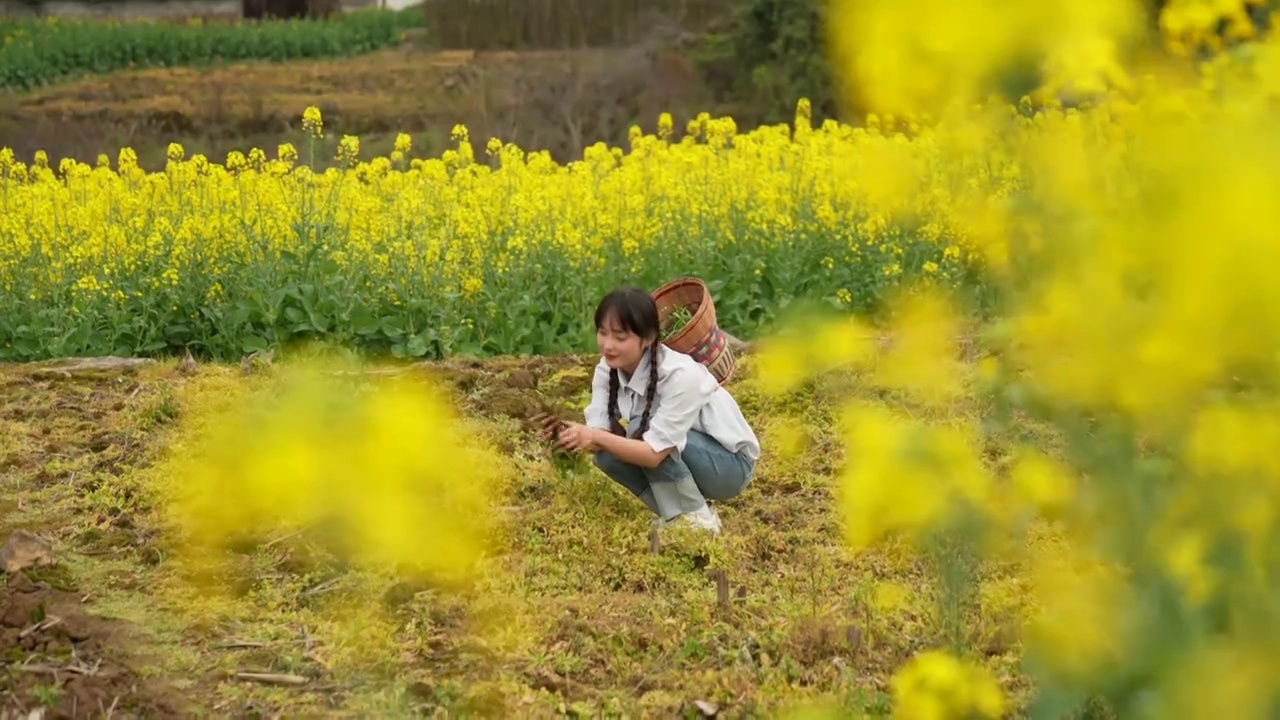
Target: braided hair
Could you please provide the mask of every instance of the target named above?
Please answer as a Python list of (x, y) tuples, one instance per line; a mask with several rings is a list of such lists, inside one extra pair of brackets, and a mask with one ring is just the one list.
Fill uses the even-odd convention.
[[(595, 312), (595, 325), (598, 331), (608, 323), (651, 342), (648, 349), (650, 363), (648, 387), (645, 396), (645, 405), (636, 436), (642, 435), (648, 429), (657, 388), (660, 336), (657, 305), (649, 293), (638, 287), (624, 286), (611, 291), (602, 299)], [(618, 398), (621, 382), (618, 369), (610, 369), (608, 412), (611, 433), (621, 436), (625, 434), (621, 421)]]

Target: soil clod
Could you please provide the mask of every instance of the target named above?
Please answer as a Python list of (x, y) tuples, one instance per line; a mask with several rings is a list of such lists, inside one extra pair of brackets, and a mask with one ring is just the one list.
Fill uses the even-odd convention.
[(120, 650), (127, 633), (120, 633), (121, 624), (85, 613), (79, 594), (55, 589), (44, 583), (35, 583), (22, 571), (11, 575), (0, 589), (0, 680), (8, 710), (15, 710), (15, 715), (0, 713), (0, 717), (50, 717), (65, 718), (102, 715), (107, 707), (117, 715), (149, 717), (174, 716), (186, 705), (180, 697), (132, 672)]
[(52, 546), (49, 541), (33, 533), (23, 530), (16, 530), (0, 550), (0, 568), (7, 574), (13, 574), (28, 568), (52, 565), (54, 561)]
[(511, 388), (516, 389), (532, 389), (536, 386), (537, 382), (536, 378), (530, 370), (521, 368), (514, 371), (506, 377), (506, 385)]

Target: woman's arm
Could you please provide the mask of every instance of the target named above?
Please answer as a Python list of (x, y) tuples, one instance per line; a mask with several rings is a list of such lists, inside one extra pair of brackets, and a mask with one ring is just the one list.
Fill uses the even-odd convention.
[(593, 452), (602, 451), (610, 453), (625, 463), (648, 468), (656, 467), (671, 453), (671, 448), (657, 453), (646, 440), (632, 439), (613, 434), (607, 430), (575, 423), (566, 423), (567, 427), (559, 435), (560, 445), (568, 450)]
[(669, 456), (674, 448), (670, 447), (657, 453), (647, 441), (615, 435), (603, 430), (593, 429), (589, 442), (593, 449), (602, 450), (610, 453), (623, 462), (645, 468), (652, 468), (656, 467)]
[[(561, 445), (569, 450), (607, 451), (625, 463), (647, 468), (656, 467), (676, 449), (683, 449), (688, 433), (700, 410), (703, 397), (707, 390), (698, 381), (697, 374), (680, 369), (670, 374), (662, 392), (662, 401), (642, 438), (633, 439), (615, 435), (606, 430), (571, 423), (560, 435)], [(718, 386), (712, 377), (712, 390)]]

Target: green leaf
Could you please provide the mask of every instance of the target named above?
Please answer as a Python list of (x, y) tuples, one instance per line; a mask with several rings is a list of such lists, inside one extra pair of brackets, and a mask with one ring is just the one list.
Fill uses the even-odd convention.
[(313, 310), (309, 314), (311, 326), (317, 331), (322, 333), (327, 331), (329, 327), (328, 321), (324, 314)]
[(425, 334), (419, 334), (412, 337), (408, 342), (406, 348), (409, 355), (413, 357), (424, 357), (428, 352), (430, 347), (430, 343)]
[(265, 352), (269, 347), (269, 342), (264, 338), (254, 335), (250, 335), (245, 337), (242, 343), (242, 350), (247, 353), (258, 352)]
[(478, 357), (483, 355), (483, 347), (478, 343), (472, 341), (458, 345), (455, 349), (455, 354), (466, 357)]
[(352, 325), (354, 330), (357, 334), (366, 336), (376, 334), (382, 327), (381, 321), (375, 316), (367, 310), (360, 308), (352, 315)]
[(403, 336), (407, 331), (407, 326), (405, 318), (401, 316), (383, 317), (382, 324), (382, 328), (385, 334), (391, 338), (397, 338)]

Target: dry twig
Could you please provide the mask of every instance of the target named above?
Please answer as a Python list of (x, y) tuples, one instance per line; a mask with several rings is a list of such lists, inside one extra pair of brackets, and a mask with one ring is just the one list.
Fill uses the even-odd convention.
[(304, 591), (299, 595), (299, 599), (303, 599), (329, 591), (335, 588), (342, 579), (342, 577), (338, 576), (317, 585)]
[(233, 640), (219, 645), (219, 649), (254, 649), (263, 648), (268, 645), (262, 642), (252, 641)]
[(27, 664), (19, 666), (20, 671), (35, 674), (50, 674), (56, 676), (61, 673), (66, 673), (90, 676), (97, 674), (100, 664), (100, 660), (92, 666), (72, 665), (61, 667), (57, 667), (40, 664)]
[(286, 674), (251, 672), (237, 672), (234, 677), (237, 679), (266, 684), (286, 686), (293, 686), (295, 687), (305, 685), (309, 682), (308, 678), (302, 676)]
[(278, 538), (272, 540), (263, 545), (264, 549), (269, 548), (293, 538), (306, 532), (306, 528), (304, 528), (291, 533), (290, 533)]
[(37, 632), (41, 632), (62, 622), (62, 618), (57, 616), (51, 616), (44, 621), (31, 625), (19, 633), (19, 639), (24, 639), (30, 635)]

